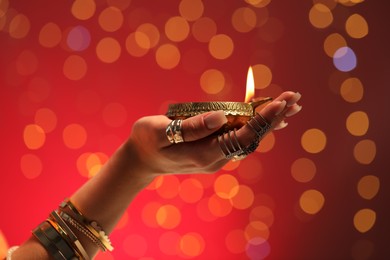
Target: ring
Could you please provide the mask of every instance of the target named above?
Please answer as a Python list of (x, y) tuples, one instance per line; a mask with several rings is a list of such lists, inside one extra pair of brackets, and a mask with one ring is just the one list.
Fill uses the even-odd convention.
[(260, 120), (256, 117), (252, 117), (247, 123), (250, 128), (256, 135), (252, 142), (248, 145), (244, 147), (241, 146), (237, 138), (236, 129), (230, 130), (227, 132), (218, 136), (218, 141), (221, 151), (225, 158), (229, 160), (231, 159), (235, 161), (243, 159), (256, 150), (261, 140), (264, 136), (271, 128), (271, 126), (264, 117), (257, 113), (256, 113), (260, 119)]
[(166, 135), (169, 142), (173, 144), (180, 143), (184, 142), (184, 139), (183, 139), (181, 127), (183, 119), (176, 119), (174, 120), (172, 120), (168, 125), (166, 129)]

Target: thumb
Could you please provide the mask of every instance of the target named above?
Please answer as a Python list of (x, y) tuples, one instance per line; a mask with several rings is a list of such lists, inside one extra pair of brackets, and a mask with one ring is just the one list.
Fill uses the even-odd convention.
[(205, 113), (192, 117), (183, 120), (182, 125), (182, 129), (183, 139), (187, 142), (198, 140), (210, 135), (211, 134), (216, 131), (220, 128), (227, 123), (227, 119), (223, 111), (219, 110), (220, 111), (213, 111)]

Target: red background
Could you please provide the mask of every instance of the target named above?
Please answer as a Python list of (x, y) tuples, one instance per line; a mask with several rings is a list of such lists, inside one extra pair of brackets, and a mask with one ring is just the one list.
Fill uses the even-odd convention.
[[(285, 130), (274, 133), (267, 142), (273, 147), (267, 151), (258, 151), (245, 160), (210, 176), (182, 176), (168, 177), (159, 191), (151, 188), (142, 192), (128, 210), (111, 239), (116, 249), (111, 253), (99, 254), (98, 259), (260, 259), (264, 256), (270, 259), (383, 259), (390, 256), (388, 245), (389, 238), (388, 189), (387, 150), (389, 125), (388, 120), (388, 93), (389, 58), (385, 8), (374, 1), (366, 1), (356, 4), (344, 4), (331, 1), (300, 1), (274, 0), (264, 7), (254, 7), (244, 1), (203, 0), (204, 16), (213, 19), (217, 27), (217, 33), (229, 35), (234, 44), (234, 51), (227, 59), (216, 59), (210, 54), (207, 43), (197, 41), (191, 34), (182, 41), (176, 43), (164, 36), (164, 24), (170, 17), (179, 16), (180, 1), (153, 1), (149, 0), (117, 1), (96, 0), (96, 10), (89, 19), (81, 20), (72, 15), (71, 8), (74, 1), (0, 1), (0, 68), (1, 170), (0, 257), (7, 247), (21, 243), (30, 235), (30, 231), (64, 198), (68, 196), (87, 179), (77, 166), (80, 156), (90, 153), (102, 153), (105, 158), (127, 137), (135, 120), (146, 115), (165, 113), (168, 102), (221, 100), (244, 101), (247, 66), (263, 64), (272, 71), (272, 85), (255, 91), (258, 96), (274, 96), (284, 90), (294, 90), (302, 93), (303, 111), (291, 120)], [(212, 216), (207, 220), (208, 209), (200, 207), (216, 193), (214, 186), (218, 176), (232, 175), (252, 191), (253, 203), (244, 209), (231, 208), (225, 216)], [(357, 56), (357, 67), (347, 72), (338, 71), (331, 59), (324, 52), (324, 39), (332, 33), (340, 33)], [(126, 37), (136, 30), (137, 26), (146, 22), (154, 24), (160, 32), (160, 41), (142, 57), (134, 57), (125, 50)], [(51, 110), (57, 120), (52, 131), (46, 133), (43, 145), (37, 148), (28, 147), (25, 136), (26, 126), (36, 123), (37, 111), (43, 108)], [(239, 32), (232, 26), (231, 17), (235, 10), (241, 7), (248, 7), (260, 16), (267, 10), (268, 21), (245, 33)], [(144, 216), (145, 205), (171, 205), (180, 211), (180, 222), (172, 228), (150, 225), (155, 215)], [(131, 3), (121, 10), (124, 18), (122, 26), (113, 32), (103, 31), (98, 22), (99, 14), (115, 2)], [(184, 202), (177, 193), (171, 196), (166, 192), (188, 179), (198, 180), (202, 185), (203, 196), (195, 203)], [(159, 46), (167, 43), (175, 45), (182, 55), (179, 63), (171, 69), (160, 68), (154, 56)], [(96, 46), (103, 37), (111, 37), (117, 40), (122, 50), (118, 59), (109, 63), (101, 61), (96, 54)], [(341, 79), (358, 77), (364, 86), (364, 96), (358, 102), (345, 102), (340, 93)], [(215, 94), (205, 92), (200, 83), (201, 74), (208, 69), (216, 69), (222, 72), (226, 80), (223, 90)], [(309, 13), (316, 2), (332, 6), (333, 22), (324, 29), (315, 28), (309, 20)], [(90, 33), (91, 39), (86, 49), (79, 51), (67, 47), (66, 36), (73, 26), (83, 25)], [(254, 231), (248, 237), (267, 240), (261, 244), (256, 244), (252, 253), (237, 235), (237, 252), (232, 252), (232, 242), (226, 242), (233, 230), (247, 231), (252, 217), (256, 220)], [(349, 37), (344, 27), (346, 19), (354, 13), (361, 15), (367, 21), (369, 33), (360, 39)], [(76, 81), (66, 76), (62, 67), (70, 55), (81, 57), (87, 64), (87, 73)], [(346, 129), (346, 118), (355, 111), (362, 111), (369, 117), (368, 130), (356, 137)], [(315, 163), (315, 175), (309, 182), (299, 182), (292, 177), (293, 165), (300, 157)], [(306, 190), (314, 190), (322, 194), (325, 202), (314, 214), (309, 214), (300, 208), (299, 199)], [(41, 45), (39, 39), (41, 29), (49, 22), (56, 23), (63, 33), (61, 42), (50, 48)], [(81, 147), (69, 148), (62, 137), (65, 130), (71, 124), (77, 124), (85, 130), (86, 140)], [(370, 199), (363, 198), (358, 191), (358, 182), (366, 175), (375, 176), (379, 183), (379, 191)], [(304, 135), (317, 128), (326, 138), (326, 144), (318, 152), (308, 151)], [(28, 18), (30, 27), (26, 34), (16, 38), (9, 30), (12, 19), (20, 13)], [(364, 218), (363, 223), (373, 222), (366, 231), (358, 231), (354, 218), (361, 208), (375, 212), (375, 218)], [(367, 162), (358, 162), (354, 152), (360, 141), (368, 141), (375, 147), (362, 156), (374, 156)], [(185, 248), (184, 234), (192, 234), (199, 238), (201, 250)], [(253, 209), (261, 206), (272, 213), (267, 216), (260, 215), (253, 217)], [(182, 242), (176, 245), (177, 241), (163, 243), (165, 235), (172, 239), (176, 234)], [(168, 255), (169, 246), (181, 248)], [(187, 252), (197, 252), (193, 257)], [(315, 138), (311, 142), (321, 142)]]

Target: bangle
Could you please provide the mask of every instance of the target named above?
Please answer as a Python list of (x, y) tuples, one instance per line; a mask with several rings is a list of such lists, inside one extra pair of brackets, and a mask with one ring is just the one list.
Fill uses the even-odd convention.
[(19, 246), (13, 246), (9, 248), (7, 252), (6, 259), (4, 260), (12, 260), (12, 256), (13, 252), (19, 248)]
[(57, 211), (53, 211), (50, 216), (50, 217), (47, 221), (56, 229), (58, 233), (60, 233), (63, 238), (67, 240), (67, 241), (72, 247), (77, 254), (79, 258), (84, 260), (88, 260), (90, 259), (87, 253), (75, 234), (73, 232), (60, 216), (58, 215)]
[(101, 241), (97, 238), (86, 228), (81, 224), (74, 219), (66, 213), (64, 211), (60, 211), (60, 217), (66, 222), (75, 228), (83, 234), (89, 239), (102, 250), (104, 251), (106, 250), (104, 246)]
[(98, 224), (96, 221), (91, 221), (86, 218), (73, 204), (69, 199), (65, 199), (60, 205), (60, 209), (62, 209), (69, 208), (72, 212), (73, 217), (77, 222), (81, 224), (89, 230), (93, 235), (95, 237), (102, 243), (104, 247), (104, 251), (108, 250), (111, 251), (114, 249), (108, 237), (103, 230)]
[(34, 237), (35, 236), (46, 249), (52, 257), (56, 260), (67, 260), (67, 259), (64, 255), (57, 247), (46, 235), (42, 230), (43, 228), (47, 229), (50, 224), (45, 221), (46, 222), (42, 222), (36, 229), (33, 230)]

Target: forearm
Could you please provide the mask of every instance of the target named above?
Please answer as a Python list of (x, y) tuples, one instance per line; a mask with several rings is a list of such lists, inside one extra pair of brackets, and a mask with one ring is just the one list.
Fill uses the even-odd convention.
[[(87, 182), (70, 197), (71, 201), (76, 207), (87, 219), (96, 221), (102, 227), (106, 234), (110, 234), (131, 202), (141, 190), (145, 188), (153, 179), (153, 175), (148, 174), (140, 164), (134, 147), (126, 142), (125, 145), (121, 146), (104, 166), (99, 173)], [(36, 238), (32, 236), (29, 240), (24, 243), (18, 250), (14, 252), (12, 259), (26, 259), (26, 255), (31, 259), (50, 259), (49, 255)], [(69, 225), (91, 258), (96, 254), (99, 249), (92, 241), (73, 226)]]

